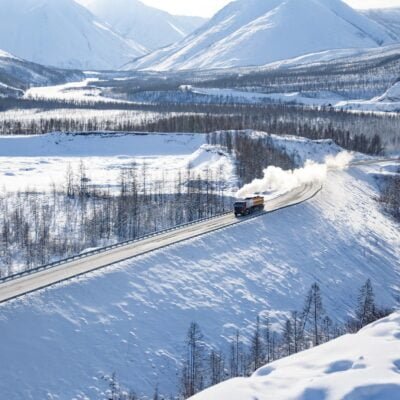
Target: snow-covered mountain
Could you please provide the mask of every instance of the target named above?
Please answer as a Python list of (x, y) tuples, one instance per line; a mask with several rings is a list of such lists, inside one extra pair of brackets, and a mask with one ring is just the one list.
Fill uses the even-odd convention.
[(140, 43), (148, 49), (155, 50), (181, 40), (191, 33), (207, 20), (199, 17), (179, 16), (172, 15), (166, 12), (146, 5), (138, 0), (76, 0), (81, 4), (88, 8), (93, 14), (103, 21), (107, 22), (112, 28), (115, 31), (125, 38), (133, 40)]
[(45, 67), (41, 65), (26, 61), (1, 50), (0, 51), (0, 96), (6, 96), (19, 97), (23, 95), (25, 89), (31, 86), (42, 85), (58, 84), (77, 79), (83, 79), (83, 75), (80, 71), (63, 70), (55, 68)]
[(364, 399), (387, 400), (400, 398), (400, 313), (395, 313), (390, 316), (374, 323), (354, 335), (347, 335), (321, 346), (272, 363), (260, 369), (250, 378), (240, 378), (228, 381), (203, 392), (190, 399), (194, 400), (255, 400), (279, 399), (302, 400), (308, 399), (319, 400), (334, 400), (338, 399), (359, 400)]
[(238, 0), (228, 5), (206, 24), (181, 42), (160, 50), (129, 64), (128, 68), (161, 70), (182, 69), (216, 68), (267, 64), (267, 63), (325, 50), (349, 48), (371, 48), (392, 43), (396, 40), (384, 27), (350, 7), (340, 0)]
[(130, 40), (129, 42), (102, 23), (86, 9), (72, 0), (0, 0), (0, 48), (17, 56), (36, 63), (66, 68), (93, 69), (107, 69), (119, 67), (133, 58), (147, 53), (144, 47)]
[(400, 40), (400, 8), (388, 8), (384, 9), (377, 9), (367, 10), (363, 13), (371, 19), (384, 26), (392, 35), (396, 40)]

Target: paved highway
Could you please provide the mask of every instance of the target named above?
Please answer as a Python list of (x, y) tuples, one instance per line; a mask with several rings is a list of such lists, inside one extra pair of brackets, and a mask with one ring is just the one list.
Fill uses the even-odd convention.
[[(314, 183), (304, 185), (268, 201), (264, 211), (248, 217), (236, 218), (233, 213), (160, 234), (140, 241), (75, 260), (67, 263), (8, 281), (0, 284), (0, 303), (20, 296), (87, 273), (129, 259), (190, 239), (237, 224), (246, 222), (248, 220), (259, 216), (304, 202), (315, 196), (322, 188), (321, 184)], [(391, 159), (357, 161), (351, 165), (370, 165), (388, 161), (399, 161)]]
[(0, 284), (0, 303), (78, 276), (129, 259), (190, 239), (243, 222), (258, 216), (303, 202), (314, 196), (322, 187), (318, 184), (308, 184), (268, 201), (264, 211), (245, 218), (237, 218), (232, 214), (226, 215), (168, 232), (117, 248), (109, 250), (38, 272), (11, 280)]

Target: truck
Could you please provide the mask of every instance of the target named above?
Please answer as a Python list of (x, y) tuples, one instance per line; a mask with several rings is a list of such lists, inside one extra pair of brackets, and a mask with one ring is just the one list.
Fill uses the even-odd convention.
[(255, 196), (253, 197), (249, 197), (235, 202), (234, 205), (234, 213), (236, 217), (241, 216), (245, 216), (254, 213), (254, 212), (263, 210), (265, 205), (264, 201), (264, 197), (260, 196)]

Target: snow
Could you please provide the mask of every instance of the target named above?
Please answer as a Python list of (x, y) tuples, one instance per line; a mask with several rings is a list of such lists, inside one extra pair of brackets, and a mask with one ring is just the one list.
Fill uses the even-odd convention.
[(147, 50), (142, 46), (132, 40), (128, 41), (112, 31), (92, 15), (89, 11), (72, 0), (20, 0), (16, 2), (12, 0), (0, 0), (1, 13), (0, 18), (0, 48), (17, 56), (41, 64), (67, 68), (86, 69), (105, 69), (118, 68), (131, 59), (145, 54)]
[(392, 36), (398, 40), (400, 39), (400, 8), (384, 8), (382, 9), (377, 9), (365, 10), (364, 13), (370, 18), (374, 20), (378, 23), (386, 27), (392, 35)]
[(0, 49), (0, 58), (14, 59), (16, 60), (19, 58), (17, 58), (11, 54)]
[(115, 0), (111, 2), (108, 0), (78, 0), (76, 1), (87, 8), (101, 20), (107, 22), (112, 29), (117, 32), (126, 39), (133, 40), (140, 43), (144, 47), (150, 50), (154, 50), (168, 45), (182, 39), (201, 25), (205, 20), (201, 18), (195, 17), (176, 16), (155, 8), (146, 5), (138, 0)]
[(398, 82), (397, 82), (386, 91), (384, 95), (377, 98), (376, 101), (383, 102), (383, 101), (392, 102), (400, 102), (400, 81)]
[(256, 193), (261, 194), (281, 191), (288, 192), (304, 185), (316, 183), (322, 186), (327, 179), (328, 172), (332, 170), (342, 170), (347, 169), (354, 157), (349, 153), (344, 150), (335, 157), (327, 156), (323, 163), (317, 163), (308, 159), (303, 167), (292, 170), (287, 170), (274, 166), (270, 166), (263, 171), (263, 177), (256, 179), (245, 185), (237, 192), (237, 196), (241, 198), (248, 198)]
[(43, 99), (67, 101), (84, 101), (106, 103), (129, 103), (128, 101), (124, 101), (107, 97), (103, 95), (103, 90), (95, 86), (96, 82), (99, 82), (99, 78), (87, 78), (81, 81), (68, 83), (59, 85), (39, 87), (34, 87), (27, 90), (24, 95), (25, 98), (38, 99)]
[(396, 82), (395, 84), (390, 87), (383, 95), (376, 97), (370, 100), (360, 100), (344, 101), (340, 102), (335, 105), (337, 108), (349, 110), (367, 111), (372, 112), (378, 111), (385, 112), (400, 112), (400, 82)]
[(205, 135), (199, 134), (120, 134), (72, 135), (55, 133), (46, 135), (32, 136), (0, 136), (0, 186), (10, 191), (24, 190), (27, 186), (45, 191), (50, 190), (53, 183), (58, 186), (64, 183), (67, 168), (71, 166), (74, 171), (78, 171), (81, 161), (85, 164), (88, 176), (93, 184), (102, 186), (109, 185), (113, 188), (119, 181), (120, 171), (135, 165), (140, 173), (145, 164), (148, 184), (163, 179), (171, 179), (180, 171), (184, 174), (189, 164), (193, 170), (193, 173), (202, 175), (207, 173), (207, 169), (216, 176), (220, 172), (232, 191), (237, 185), (232, 157), (221, 150), (205, 144)]
[(157, 70), (206, 69), (261, 65), (300, 56), (306, 54), (336, 49), (363, 48), (375, 48), (385, 44), (391, 44), (396, 42), (384, 27), (351, 8), (340, 0), (238, 0), (228, 5), (206, 24), (182, 41), (137, 60), (130, 64), (125, 68)]
[(32, 157), (36, 156), (43, 157), (59, 157), (68, 156), (72, 157), (103, 156), (117, 156), (121, 155), (132, 156), (144, 155), (151, 156), (172, 155), (170, 154), (180, 155), (197, 150), (200, 145), (204, 143), (206, 135), (198, 134), (120, 134), (115, 133), (103, 134), (72, 134), (50, 133), (52, 134), (25, 136), (0, 136), (0, 157)]
[(390, 316), (374, 323), (354, 335), (347, 335), (316, 348), (298, 354), (272, 363), (256, 371), (250, 379), (236, 379), (221, 384), (192, 397), (193, 400), (265, 400), (270, 399), (279, 400), (283, 399), (298, 400), (310, 399), (317, 400), (335, 400), (339, 399), (352, 400), (387, 400), (400, 398), (400, 313), (395, 313)]
[(290, 103), (294, 103), (312, 106), (326, 106), (329, 104), (334, 104), (343, 101), (343, 97), (331, 92), (322, 91), (312, 95), (307, 95), (307, 93), (298, 92), (278, 93), (267, 93), (249, 92), (232, 89), (208, 88), (196, 88), (194, 87), (189, 89), (194, 93), (218, 97), (224, 97), (235, 101), (236, 102), (257, 103), (261, 102)]
[[(3, 86), (5, 81), (8, 83), (12, 82), (12, 86), (19, 87), (25, 87), (33, 85), (47, 85), (81, 79), (82, 75), (76, 71), (63, 71), (46, 67), (23, 60), (1, 50), (0, 51), (0, 73)], [(22, 95), (22, 91), (18, 89), (15, 89), (17, 98)]]
[[(48, 398), (63, 400), (99, 397), (99, 387), (105, 389), (100, 377), (115, 371), (124, 386), (151, 395), (157, 384), (161, 393), (170, 394), (176, 392), (184, 339), (190, 322), (194, 320), (200, 324), (208, 343), (227, 349), (227, 341), (238, 327), (247, 336), (252, 330), (256, 315), (269, 312), (275, 328), (279, 328), (282, 320), (291, 310), (299, 308), (308, 289), (316, 280), (321, 286), (326, 310), (334, 320), (342, 320), (354, 307), (358, 289), (368, 277), (372, 280), (380, 305), (395, 306), (400, 292), (400, 247), (397, 223), (381, 211), (380, 205), (375, 199), (378, 195), (376, 176), (380, 174), (380, 165), (331, 171), (320, 194), (307, 203), (271, 214), (137, 258), (38, 292), (0, 306), (0, 353), (5, 367), (1, 370), (0, 391), (9, 400)], [(393, 337), (370, 340), (366, 350), (356, 356), (371, 355), (382, 341), (388, 343), (379, 353), (384, 360), (397, 357), (398, 351)], [(330, 142), (321, 142), (319, 147), (308, 142), (293, 142), (292, 148), (298, 147), (299, 157), (312, 156), (312, 148), (316, 147), (315, 159), (332, 152)], [(333, 362), (344, 360), (356, 362), (354, 344), (346, 356), (335, 357), (332, 349), (326, 362), (320, 359), (323, 372)], [(208, 159), (201, 152), (190, 159), (198, 165), (204, 165)], [(374, 366), (374, 360), (367, 358), (364, 362)], [(370, 371), (373, 366), (351, 375)], [(389, 329), (392, 325), (388, 322), (381, 326)], [(385, 374), (387, 381), (395, 375)], [(172, 145), (180, 148), (179, 141)], [(51, 155), (50, 149), (44, 155)]]
[[(311, 160), (317, 163), (323, 163), (327, 157), (335, 157), (344, 150), (331, 139), (321, 140), (312, 140), (296, 136), (286, 135), (271, 135), (275, 147), (280, 148), (293, 158), (295, 160), (296, 164), (300, 166), (305, 164), (307, 160)], [(266, 134), (262, 132), (252, 132), (253, 137), (262, 137)], [(364, 157), (363, 155), (354, 153), (353, 155), (354, 159), (360, 159)]]
[[(6, 111), (0, 113), (0, 118), (2, 121), (13, 120), (18, 120), (22, 123), (28, 123), (32, 120), (39, 121), (37, 120), (59, 119), (83, 121), (87, 121), (90, 119), (94, 119), (97, 121), (115, 121), (116, 119), (123, 121), (139, 122), (143, 117), (144, 119), (161, 118), (166, 114), (149, 111), (123, 110), (112, 110), (92, 109), (82, 108), (74, 109), (68, 108), (64, 109), (59, 109), (46, 110), (40, 109), (13, 109)], [(59, 91), (60, 86), (57, 86), (53, 93), (53, 87), (49, 86), (49, 90), (56, 96), (63, 96), (63, 93)], [(84, 98), (80, 90), (77, 90), (73, 97), (77, 100)], [(43, 87), (36, 88), (44, 94), (44, 96), (48, 96), (49, 92)], [(35, 89), (34, 91), (29, 93), (36, 93)], [(172, 115), (176, 115), (174, 112)]]
[(299, 104), (312, 107), (331, 107), (340, 110), (379, 113), (395, 113), (400, 111), (400, 83), (398, 82), (392, 86), (382, 95), (367, 100), (361, 99), (351, 100), (347, 100), (342, 96), (336, 93), (327, 91), (320, 91), (311, 93), (303, 92), (271, 93), (267, 93), (249, 92), (232, 89), (210, 88), (202, 88), (191, 87), (187, 88), (194, 93), (210, 96), (227, 98), (227, 100), (242, 103), (254, 103), (267, 102), (280, 103)]

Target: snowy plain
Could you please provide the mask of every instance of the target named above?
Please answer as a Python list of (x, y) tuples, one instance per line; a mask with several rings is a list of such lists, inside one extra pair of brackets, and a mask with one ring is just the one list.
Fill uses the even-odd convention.
[[(91, 185), (101, 186), (111, 186), (117, 185), (121, 170), (135, 166), (141, 174), (144, 165), (150, 183), (180, 172), (184, 174), (189, 165), (195, 174), (204, 174), (208, 168), (213, 174), (222, 173), (222, 177), (231, 190), (237, 190), (234, 161), (231, 156), (218, 147), (208, 146), (206, 142), (206, 135), (202, 134), (181, 133), (177, 134), (127, 134), (123, 133), (79, 134), (51, 133), (43, 135), (0, 136), (0, 186), (9, 191), (23, 190), (27, 188), (43, 191), (49, 191), (54, 183), (57, 187), (64, 183), (67, 169), (71, 166), (73, 170), (77, 172), (81, 163), (84, 162)], [(270, 137), (276, 147), (286, 151), (296, 162), (300, 166), (308, 159), (322, 164), (327, 155), (335, 156), (343, 150), (332, 141), (328, 140), (314, 141), (299, 137), (269, 135), (263, 132), (247, 131), (245, 133), (256, 139)]]
[(145, 167), (149, 185), (164, 178), (168, 183), (168, 178), (174, 179), (180, 171), (183, 176), (190, 165), (193, 173), (202, 175), (208, 169), (216, 175), (220, 173), (232, 191), (237, 187), (233, 161), (224, 151), (206, 145), (206, 134), (120, 134), (116, 133), (76, 135), (70, 134), (54, 133), (45, 135), (29, 136), (0, 136), (0, 186), (8, 191), (23, 190), (27, 188), (43, 191), (49, 191), (54, 183), (58, 187), (64, 183), (67, 170), (70, 166), (77, 174), (81, 161), (85, 166), (90, 183), (99, 187), (117, 186), (121, 171), (135, 166), (141, 176)]
[(205, 391), (190, 398), (194, 400), (266, 400), (270, 399), (279, 400), (302, 400), (306, 399), (321, 400), (394, 400), (400, 398), (400, 313), (395, 313), (366, 327), (356, 334), (344, 336), (318, 347), (272, 363), (256, 371), (250, 379), (237, 379), (226, 382)]
[(28, 99), (39, 99), (69, 101), (84, 101), (100, 103), (127, 103), (127, 101), (121, 101), (116, 99), (108, 98), (102, 95), (103, 91), (100, 89), (95, 87), (95, 83), (99, 81), (99, 78), (87, 78), (83, 80), (75, 82), (71, 82), (64, 84), (51, 86), (35, 87), (28, 89), (23, 96)]
[[(400, 268), (400, 247), (397, 224), (383, 213), (376, 199), (378, 192), (376, 176), (394, 169), (389, 161), (376, 167), (351, 167), (348, 171), (330, 171), (321, 193), (308, 203), (278, 212), (134, 259), (21, 298), (0, 306), (0, 355), (7, 368), (0, 370), (0, 390), (7, 399), (95, 399), (106, 388), (101, 376), (115, 372), (124, 386), (151, 395), (157, 384), (161, 393), (176, 393), (185, 334), (191, 321), (198, 321), (209, 343), (224, 349), (237, 328), (247, 337), (251, 333), (256, 316), (269, 314), (276, 330), (280, 328), (284, 317), (292, 310), (301, 308), (304, 296), (312, 283), (318, 282), (322, 289), (326, 309), (333, 320), (342, 321), (354, 308), (358, 288), (370, 277), (376, 290), (379, 304), (398, 307)], [(331, 142), (296, 141), (287, 137), (282, 139), (281, 146), (286, 140), (298, 153), (300, 159), (336, 152)], [(182, 149), (181, 143), (175, 141), (172, 146)], [(9, 386), (17, 380), (17, 387)], [(43, 155), (52, 155), (47, 149)]]

